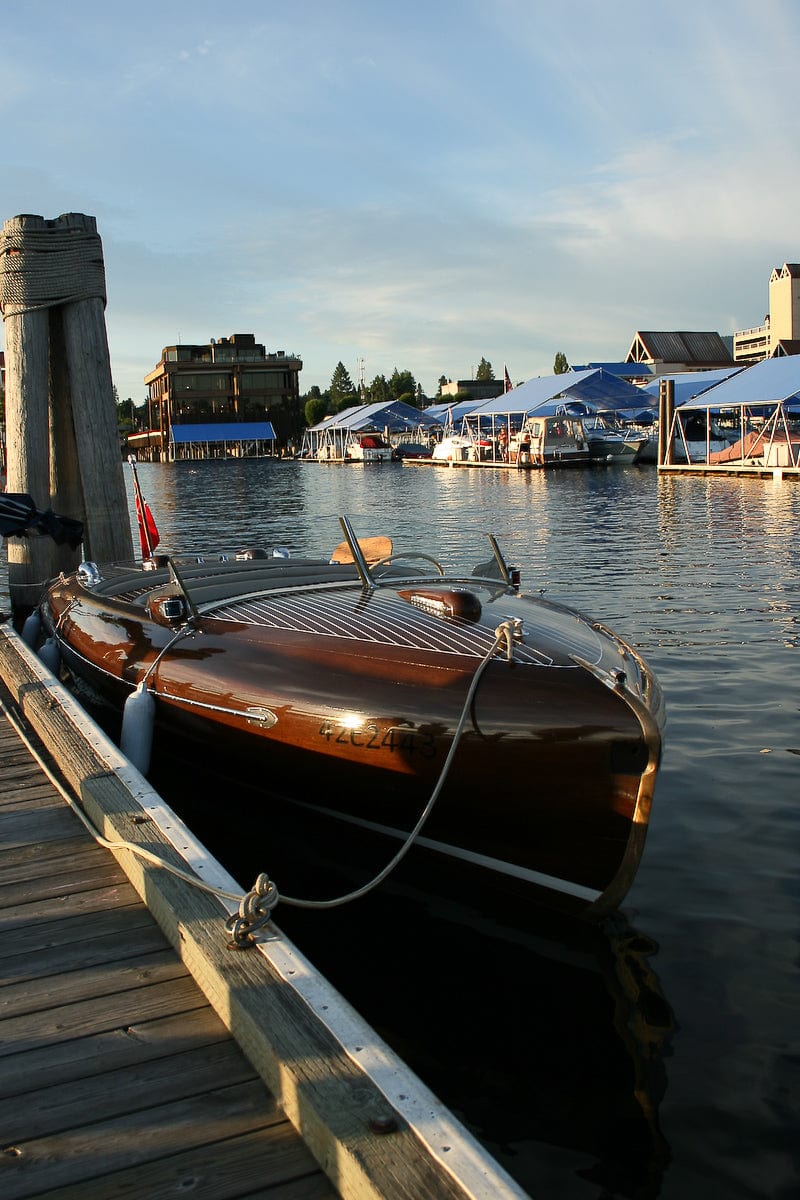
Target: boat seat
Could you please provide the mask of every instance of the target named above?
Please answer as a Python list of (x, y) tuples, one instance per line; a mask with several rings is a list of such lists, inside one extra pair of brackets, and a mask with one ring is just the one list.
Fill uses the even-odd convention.
[[(388, 557), (392, 554), (393, 546), (391, 539), (383, 536), (358, 539), (358, 544), (368, 565)], [(331, 556), (331, 563), (353, 563), (354, 559), (349, 544), (344, 540), (334, 550)]]

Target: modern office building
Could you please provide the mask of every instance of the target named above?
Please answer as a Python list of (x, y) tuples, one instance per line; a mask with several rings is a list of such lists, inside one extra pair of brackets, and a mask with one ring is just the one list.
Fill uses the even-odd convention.
[(235, 334), (200, 345), (179, 344), (165, 347), (157, 366), (144, 378), (148, 389), (146, 429), (135, 431), (128, 439), (129, 448), (145, 459), (171, 461), (177, 458), (242, 456), (270, 454), (301, 436), (303, 425), (299, 393), (300, 358), (282, 350), (268, 353), (252, 334)]
[(769, 281), (769, 310), (762, 325), (734, 332), (733, 352), (735, 361), (741, 365), (747, 365), (768, 358), (800, 353), (800, 264), (785, 263), (780, 267), (773, 268)]
[(441, 385), (441, 398), (444, 400), (455, 397), (477, 401), (492, 399), (502, 395), (504, 391), (504, 379), (477, 380), (473, 379), (465, 380), (450, 380)]

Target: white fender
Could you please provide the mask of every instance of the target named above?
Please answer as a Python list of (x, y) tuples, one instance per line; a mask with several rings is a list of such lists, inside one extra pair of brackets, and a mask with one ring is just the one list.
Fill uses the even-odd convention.
[(127, 759), (144, 775), (149, 768), (151, 755), (155, 714), (155, 701), (144, 680), (126, 699), (123, 710), (120, 749)]

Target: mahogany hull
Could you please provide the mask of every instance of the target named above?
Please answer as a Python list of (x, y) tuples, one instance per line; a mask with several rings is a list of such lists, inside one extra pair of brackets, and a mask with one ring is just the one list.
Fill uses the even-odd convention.
[[(274, 566), (271, 562), (185, 568), (186, 582), (199, 607), (189, 626), (153, 619), (152, 596), (175, 594), (166, 572), (128, 571), (88, 587), (74, 576), (51, 585), (42, 610), (70, 671), (118, 709), (144, 677), (155, 700), (160, 745), (179, 736), (201, 771), (209, 760), (233, 782), (240, 779), (296, 801), (306, 822), (317, 812), (340, 822), (342, 847), (351, 828), (398, 841), (409, 834), (440, 780), (476, 673), (481, 672), (451, 764), (420, 840), (427, 847), (506, 873), (530, 887), (561, 893), (571, 905), (616, 905), (629, 886), (641, 855), (660, 752), (663, 709), (659, 684), (631, 648), (572, 611), (485, 581), (438, 581), (409, 590), (406, 581), (388, 580), (372, 592), (360, 586), (353, 568), (314, 563)], [(491, 651), (495, 630), (505, 619), (522, 622), (512, 653)], [(428, 610), (441, 596), (455, 596), (467, 617)]]

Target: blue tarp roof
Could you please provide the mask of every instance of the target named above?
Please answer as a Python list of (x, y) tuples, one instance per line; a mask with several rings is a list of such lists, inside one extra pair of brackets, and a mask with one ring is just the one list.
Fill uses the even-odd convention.
[(426, 415), (438, 423), (458, 423), (465, 414), (470, 412), (475, 408), (481, 405), (484, 401), (476, 400), (466, 400), (458, 401), (454, 399), (449, 403), (441, 402), (427, 407), (424, 411)]
[(641, 378), (653, 375), (653, 365), (646, 363), (626, 362), (597, 362), (585, 364), (581, 366), (574, 366), (570, 369), (576, 372), (599, 368), (608, 374), (624, 378)]
[(474, 407), (468, 415), (479, 416), (498, 414), (528, 414), (538, 409), (544, 415), (546, 406), (553, 411), (565, 404), (563, 399), (556, 403), (554, 398), (565, 396), (568, 400), (579, 401), (596, 410), (605, 411), (616, 409), (641, 408), (643, 402), (642, 389), (606, 373), (600, 367), (578, 372), (574, 371), (533, 379), (494, 399)]
[(364, 431), (381, 432), (387, 428), (392, 432), (400, 432), (419, 428), (420, 426), (431, 427), (437, 422), (427, 416), (425, 411), (399, 401), (384, 403), (377, 403), (354, 406), (313, 426), (309, 432), (321, 433), (334, 428)]
[(800, 395), (800, 356), (789, 356), (763, 360), (725, 379), (686, 405), (691, 408), (723, 407), (754, 404), (772, 404), (785, 402)]
[(276, 434), (270, 421), (260, 422), (202, 423), (174, 424), (170, 429), (170, 439), (173, 443), (216, 442), (231, 441), (276, 440)]
[(644, 386), (642, 390), (648, 395), (658, 399), (661, 379), (670, 380), (674, 383), (674, 402), (676, 407), (681, 406), (710, 389), (731, 376), (741, 372), (742, 367), (733, 367), (706, 371), (698, 371), (667, 374)]

